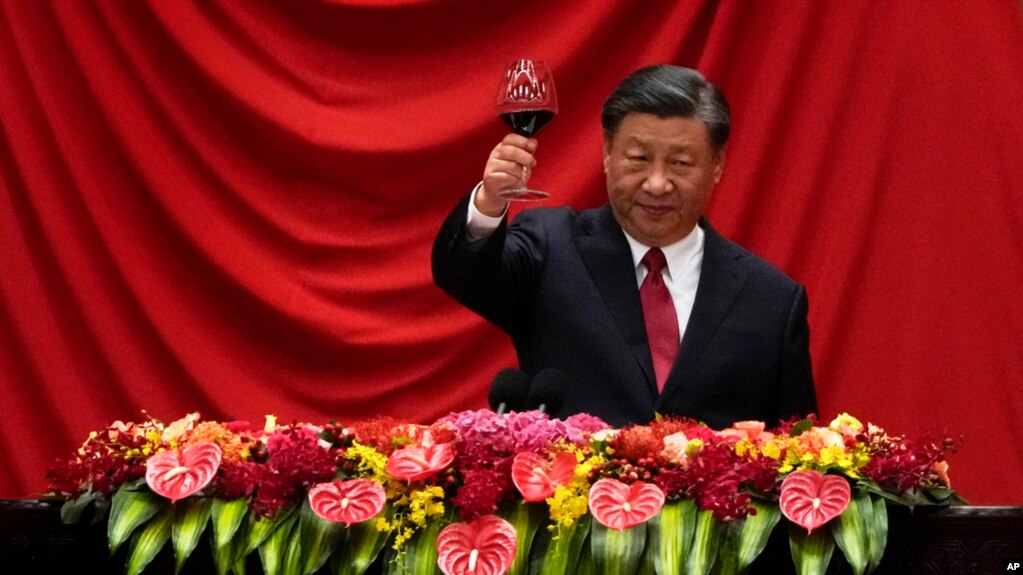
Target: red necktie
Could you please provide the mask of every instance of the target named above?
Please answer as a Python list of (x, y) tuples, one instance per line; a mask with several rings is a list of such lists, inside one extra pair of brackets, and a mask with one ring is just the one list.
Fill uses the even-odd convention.
[(641, 262), (647, 269), (647, 274), (640, 288), (640, 295), (657, 384), (659, 392), (662, 391), (679, 346), (680, 336), (677, 317), (672, 298), (663, 280), (661, 271), (666, 265), (665, 256), (659, 248), (651, 248), (644, 256)]

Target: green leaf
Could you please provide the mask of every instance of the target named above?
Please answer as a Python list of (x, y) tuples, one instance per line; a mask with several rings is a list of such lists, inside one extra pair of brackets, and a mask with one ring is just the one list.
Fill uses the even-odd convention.
[[(639, 567), (635, 575), (657, 575), (652, 559), (651, 554), (647, 551), (642, 555)], [(647, 526), (648, 534), (647, 548), (649, 549), (651, 533), (651, 527), (649, 522)]]
[(174, 506), (166, 506), (157, 516), (134, 535), (132, 541), (126, 566), (126, 575), (138, 575), (153, 559), (171, 536), (172, 526), (175, 514)]
[(530, 503), (519, 501), (504, 505), (498, 514), (512, 524), (516, 531), (517, 539), (517, 546), (515, 558), (506, 573), (508, 575), (528, 575), (530, 562), (530, 550), (538, 528), (544, 523), (547, 515), (545, 503)]
[(209, 498), (203, 497), (175, 504), (176, 510), (175, 517), (172, 527), (172, 538), (175, 555), (175, 573), (180, 573), (185, 562), (197, 545), (210, 519), (213, 501)]
[(281, 509), (277, 515), (271, 518), (265, 517), (255, 514), (250, 514), (246, 523), (245, 537), (239, 539), (240, 544), (240, 555), (246, 555), (258, 549), (276, 530), (282, 523), (292, 517), (295, 508)]
[(835, 546), (835, 541), (828, 530), (818, 530), (809, 534), (802, 527), (792, 524), (789, 530), (789, 540), (790, 548), (797, 575), (821, 575), (825, 574)]
[[(597, 575), (593, 554), (589, 552), (582, 552), (576, 562), (576, 566), (573, 575)], [(592, 534), (593, 521), (591, 522), (591, 530), (587, 538), (587, 542)], [(584, 551), (587, 546), (589, 545), (584, 545)]]
[(744, 524), (744, 519), (721, 524), (720, 537), (716, 559), (713, 564), (711, 571), (712, 575), (735, 575), (739, 572), (738, 559), (741, 534)]
[(100, 500), (104, 500), (104, 496), (94, 493), (91, 491), (87, 491), (75, 499), (65, 501), (61, 508), (61, 521), (66, 524), (75, 524), (80, 521), (82, 513), (90, 506), (94, 503)]
[[(389, 531), (381, 531), (375, 528), (375, 518), (359, 524), (352, 525), (344, 532), (344, 536), (339, 548), (334, 554), (331, 561), (331, 572), (337, 575), (362, 575), (377, 558), (390, 536)], [(388, 504), (378, 516), (391, 517), (391, 508)]]
[(452, 512), (448, 511), (444, 518), (430, 520), (425, 527), (420, 528), (412, 538), (405, 543), (404, 564), (408, 575), (432, 575), (437, 572), (437, 563), (438, 553), (436, 547), (436, 540), (440, 532), (451, 520)]
[(927, 487), (921, 490), (927, 497), (931, 504), (939, 506), (966, 505), (970, 503), (953, 490), (946, 487)]
[(740, 572), (749, 567), (765, 548), (772, 532), (781, 518), (782, 514), (777, 503), (752, 500), (751, 505), (756, 511), (756, 515), (750, 514), (743, 521), (737, 547), (737, 567)]
[(229, 501), (214, 499), (211, 508), (211, 514), (213, 529), (213, 543), (215, 548), (227, 547), (232, 541), (248, 510), (246, 497)]
[(866, 514), (873, 515), (873, 508), (870, 495), (867, 491), (860, 489), (855, 489), (845, 510), (836, 518), (829, 522), (831, 532), (838, 546), (842, 551), (855, 575), (862, 575), (867, 567), (869, 546), (867, 519)]
[(863, 482), (857, 485), (870, 493), (885, 499), (895, 504), (907, 507), (911, 510), (917, 503), (915, 499), (911, 497), (892, 493), (885, 490), (879, 486), (871, 482)]
[(643, 523), (627, 529), (617, 530), (609, 528), (595, 521), (591, 526), (590, 537), (590, 554), (593, 561), (593, 573), (605, 575), (633, 575), (638, 569), (647, 538), (647, 524)]
[(301, 512), (295, 517), (295, 523), (284, 545), (284, 554), (279, 572), (285, 575), (303, 575), (301, 571), (301, 564), (304, 560), (301, 545), (300, 522), (301, 524)]
[(683, 573), (684, 562), (689, 552), (696, 528), (697, 507), (695, 501), (686, 499), (667, 503), (663, 506), (661, 512), (649, 521), (648, 545), (646, 554), (658, 575), (679, 575)]
[(712, 510), (702, 510), (697, 512), (695, 531), (692, 546), (686, 557), (686, 573), (693, 575), (705, 575), (710, 572), (715, 562), (724, 529), (724, 524), (713, 517)]
[(340, 543), (344, 526), (339, 523), (327, 520), (317, 515), (312, 509), (306, 497), (299, 513), (297, 528), (293, 530), (286, 560), (286, 573), (300, 573), (304, 575), (309, 575), (323, 566)]
[(123, 543), (124, 543), (139, 526), (148, 521), (160, 510), (169, 506), (168, 500), (151, 492), (146, 488), (136, 488), (124, 483), (113, 496), (113, 502), (107, 528), (108, 541), (111, 557)]
[(886, 546), (889, 526), (886, 499), (871, 495), (871, 511), (870, 516), (867, 520), (868, 542), (868, 572), (873, 572), (881, 562)]
[(810, 419), (803, 419), (794, 424), (790, 429), (790, 437), (797, 437), (807, 431), (808, 431), (814, 427), (814, 422)]
[(218, 575), (226, 575), (231, 566), (238, 560), (237, 551), (237, 545), (234, 545), (235, 537), (248, 511), (247, 498), (241, 498), (229, 501), (214, 498), (211, 507), (211, 521), (213, 529), (213, 535), (211, 542), (215, 567)]
[(533, 544), (530, 561), (531, 565), (530, 572), (542, 575), (564, 575), (576, 572), (577, 564), (589, 534), (592, 518), (591, 514), (585, 514), (577, 519), (572, 526), (560, 526), (552, 530), (542, 530), (538, 532)]
[[(264, 519), (260, 521), (271, 521), (276, 525), (273, 530), (259, 546), (258, 549), (265, 575), (277, 575), (281, 573), (288, 575), (295, 575), (294, 573), (283, 571), (286, 556), (290, 541), (291, 533), (297, 521), (297, 515), (289, 509), (285, 519), (279, 521), (275, 519)], [(281, 511), (279, 516), (286, 512)]]

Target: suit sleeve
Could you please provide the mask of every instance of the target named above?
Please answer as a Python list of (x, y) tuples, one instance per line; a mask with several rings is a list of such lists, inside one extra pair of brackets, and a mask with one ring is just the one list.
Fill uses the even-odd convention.
[[(535, 233), (536, 226), (515, 225), (515, 232), (510, 234), (507, 219), (488, 237), (480, 240), (468, 241), (466, 233), (466, 222), (468, 205), (471, 195), (467, 195), (459, 203), (443, 223), (434, 243), (431, 261), (434, 283), (463, 305), (510, 333), (514, 330), (515, 319), (521, 317), (521, 311), (527, 300), (530, 283), (542, 261), (537, 248), (538, 240), (543, 235)], [(520, 213), (520, 219), (529, 219)]]
[(794, 416), (803, 417), (818, 410), (814, 385), (809, 347), (808, 302), (805, 288), (800, 285), (796, 291), (789, 313), (785, 332), (784, 353), (779, 389), (779, 418), (785, 420)]

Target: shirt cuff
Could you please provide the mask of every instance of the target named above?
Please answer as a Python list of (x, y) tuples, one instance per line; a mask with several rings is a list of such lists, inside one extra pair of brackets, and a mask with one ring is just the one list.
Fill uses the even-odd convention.
[(475, 241), (484, 239), (490, 236), (500, 225), (507, 214), (508, 209), (507, 205), (504, 211), (500, 216), (492, 217), (484, 214), (475, 207), (475, 198), (482, 185), (481, 181), (473, 190), (470, 196), (467, 213), (466, 228), (466, 240), (471, 241)]

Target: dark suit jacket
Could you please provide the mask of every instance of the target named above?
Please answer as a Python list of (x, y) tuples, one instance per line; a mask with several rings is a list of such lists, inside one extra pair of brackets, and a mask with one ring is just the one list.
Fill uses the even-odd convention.
[(817, 411), (810, 360), (806, 293), (803, 287), (759, 257), (717, 234), (704, 219), (705, 243), (702, 268), (694, 305), (679, 351), (662, 394), (657, 393), (633, 261), (628, 243), (609, 206), (577, 212), (569, 208), (542, 208), (522, 211), (510, 226), (505, 220), (490, 238), (469, 243), (464, 236), (469, 197), (464, 198), (446, 220), (435, 241), (432, 260), (434, 281), (454, 298), (510, 334), (522, 369), (532, 374), (549, 367), (566, 373), (570, 382), (563, 407), (553, 415), (564, 416), (585, 411), (613, 424), (648, 423), (657, 413), (689, 416), (721, 429), (741, 420), (764, 420), (770, 427), (782, 419)]

